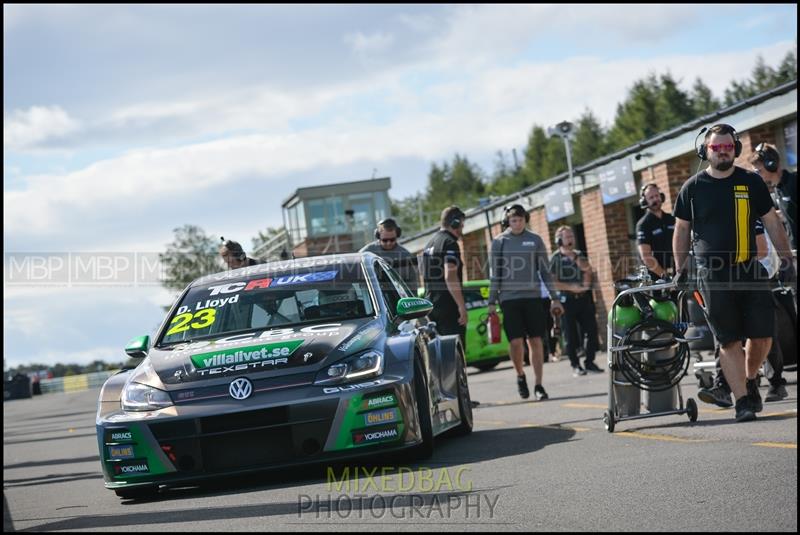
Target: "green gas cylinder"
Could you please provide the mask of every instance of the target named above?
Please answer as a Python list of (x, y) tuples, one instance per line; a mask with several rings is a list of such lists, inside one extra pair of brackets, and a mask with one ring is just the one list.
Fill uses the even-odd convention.
[(673, 323), (678, 320), (678, 309), (676, 304), (670, 300), (662, 300), (658, 301), (652, 298), (649, 303), (653, 310), (654, 317), (658, 319)]
[[(616, 332), (624, 331), (641, 321), (641, 313), (637, 307), (633, 306), (620, 306), (619, 304), (614, 307), (614, 318), (615, 322), (613, 327)], [(611, 312), (609, 312), (608, 320), (611, 321)]]

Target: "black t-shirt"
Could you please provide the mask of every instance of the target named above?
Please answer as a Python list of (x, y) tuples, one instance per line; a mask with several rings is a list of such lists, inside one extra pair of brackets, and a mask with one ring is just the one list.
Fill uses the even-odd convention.
[(457, 239), (452, 233), (440, 229), (431, 239), (423, 250), (422, 264), (425, 292), (425, 297), (433, 303), (435, 312), (442, 309), (457, 310), (457, 306), (448, 290), (444, 276), (445, 272), (445, 264), (454, 264), (457, 269), (459, 283), (463, 282), (463, 274), (462, 269), (463, 263)]
[(675, 226), (675, 217), (663, 211), (661, 219), (648, 210), (646, 214), (637, 222), (636, 227), (637, 244), (646, 244), (651, 247), (653, 256), (658, 262), (663, 269), (671, 269), (673, 265), (672, 240)]
[(576, 256), (574, 260), (570, 256), (562, 254), (560, 250), (556, 250), (550, 257), (549, 269), (556, 281), (563, 283), (577, 283), (579, 284), (583, 282), (583, 273), (577, 263), (577, 258), (581, 258), (586, 259), (586, 255), (579, 250), (575, 250)]
[[(755, 233), (755, 220), (765, 215), (773, 206), (767, 187), (759, 175), (736, 167), (732, 175), (724, 179), (714, 179), (705, 170), (687, 180), (678, 194), (674, 212), (675, 217), (692, 223), (695, 236), (695, 252), (698, 261), (704, 261), (706, 265), (712, 268), (746, 263), (756, 258)], [(694, 219), (690, 200), (693, 200)]]

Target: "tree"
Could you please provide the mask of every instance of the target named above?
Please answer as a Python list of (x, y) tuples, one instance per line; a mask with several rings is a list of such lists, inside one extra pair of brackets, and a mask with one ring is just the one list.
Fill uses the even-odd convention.
[(763, 58), (759, 54), (749, 80), (733, 81), (730, 88), (725, 90), (725, 105), (731, 105), (782, 84), (797, 78), (796, 65), (796, 56), (793, 51), (789, 51), (779, 65), (777, 70), (766, 64)]
[(610, 151), (619, 150), (653, 136), (659, 132), (658, 126), (659, 120), (656, 108), (658, 97), (658, 82), (654, 74), (650, 74), (646, 79), (636, 81), (628, 94), (627, 99), (618, 105), (614, 123), (609, 133)]
[(465, 157), (456, 154), (451, 165), (444, 161), (441, 167), (434, 163), (431, 167), (428, 178), (428, 186), (423, 204), (426, 213), (436, 214), (434, 222), (438, 222), (438, 215), (444, 207), (454, 204), (464, 208), (475, 205), (478, 199), (486, 193), (487, 188), (484, 182), (483, 173), (477, 165), (473, 164)]
[(692, 109), (694, 113), (694, 117), (699, 117), (707, 115), (714, 112), (720, 108), (720, 101), (714, 97), (709, 87), (698, 77), (695, 81), (690, 94), (690, 98)]
[(673, 128), (689, 121), (694, 118), (694, 112), (689, 94), (679, 88), (678, 83), (669, 73), (660, 76), (659, 84), (656, 87), (656, 111), (658, 118), (657, 127), (660, 132)]
[(175, 238), (167, 247), (166, 253), (159, 253), (160, 262), (165, 266), (166, 278), (162, 283), (166, 288), (179, 291), (184, 289), (191, 282), (197, 278), (220, 270), (221, 266), (218, 258), (217, 243), (203, 231), (200, 227), (188, 224), (174, 229)]
[(588, 108), (587, 108), (576, 123), (576, 132), (574, 141), (571, 148), (572, 152), (573, 165), (576, 167), (586, 164), (602, 156), (606, 153), (606, 145), (605, 134), (598, 120)]

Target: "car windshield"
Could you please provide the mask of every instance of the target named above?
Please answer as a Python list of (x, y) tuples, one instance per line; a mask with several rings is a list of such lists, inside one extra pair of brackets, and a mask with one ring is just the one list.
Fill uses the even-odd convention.
[(305, 323), (335, 321), (371, 316), (375, 313), (361, 266), (332, 265), (312, 270), (296, 270), (292, 272), (261, 273), (236, 279), (209, 282), (190, 289), (182, 299), (166, 326), (160, 341), (160, 346), (200, 339), (213, 338), (247, 331), (278, 328)]

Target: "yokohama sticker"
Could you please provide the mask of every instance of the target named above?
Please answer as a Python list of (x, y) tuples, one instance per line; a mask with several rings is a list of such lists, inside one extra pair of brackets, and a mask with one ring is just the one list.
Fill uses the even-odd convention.
[(148, 473), (150, 472), (149, 466), (146, 459), (139, 459), (137, 460), (114, 465), (113, 469), (115, 476), (133, 475), (137, 474)]
[(372, 443), (396, 439), (399, 435), (396, 427), (372, 431), (361, 431), (353, 433), (353, 443), (356, 445)]

